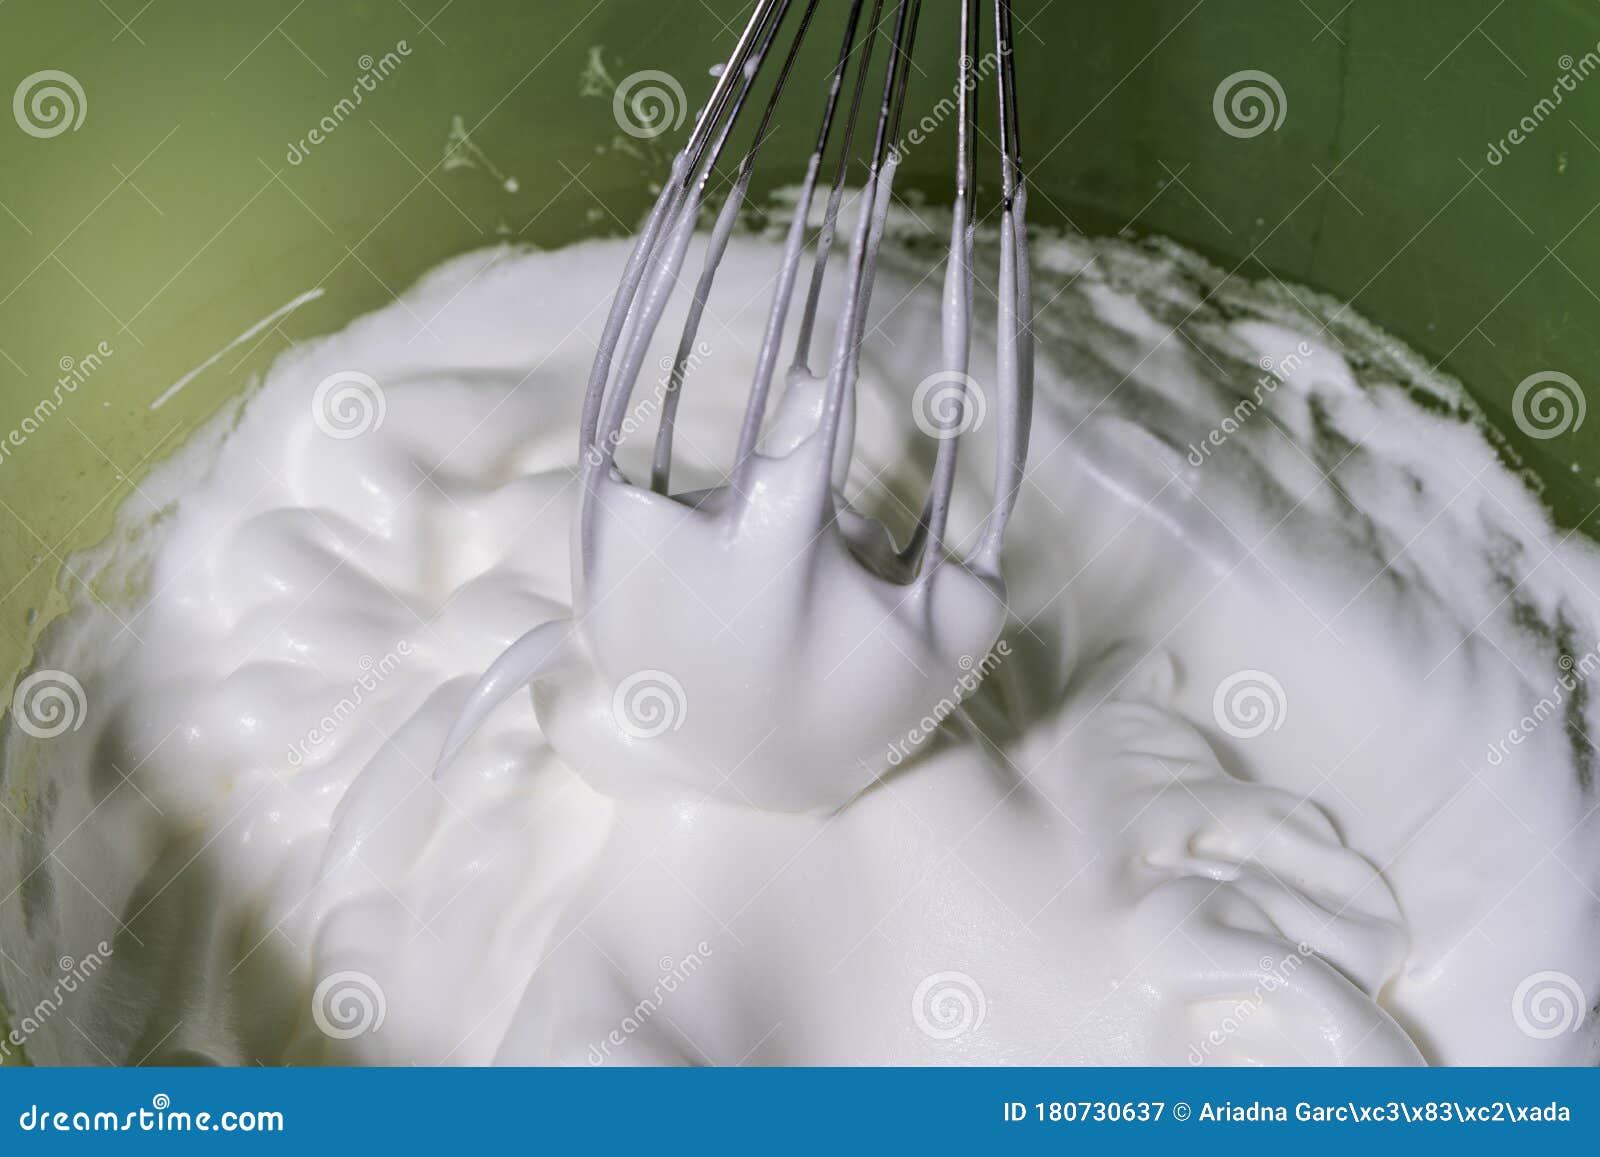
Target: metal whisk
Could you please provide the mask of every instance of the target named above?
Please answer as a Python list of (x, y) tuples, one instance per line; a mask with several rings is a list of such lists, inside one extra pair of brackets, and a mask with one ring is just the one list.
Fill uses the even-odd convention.
[[(756, 163), (800, 50), (824, 0), (759, 0), (636, 242), (605, 325), (589, 379), (579, 435), (587, 482), (578, 538), (586, 559), (593, 540), (595, 480), (614, 470), (614, 456), (643, 362), (682, 267), (713, 171), (770, 61), (792, 10), (800, 10), (753, 138), (713, 226), (662, 402), (650, 483), (654, 492), (669, 494), (675, 413), (711, 285), (745, 200)], [(807, 224), (822, 167), (836, 129), (841, 137), (787, 380), (824, 382), (811, 368), (814, 331), (878, 40), (888, 39), (888, 55), (859, 215), (848, 256), (841, 321), (825, 366), (825, 401), (817, 434), (833, 450), (852, 419), (854, 394), (876, 265), (900, 154), (897, 142), (922, 0), (896, 0), (891, 31), (885, 32), (885, 0), (873, 0), (864, 26), (865, 0), (851, 0), (816, 139), (797, 198), (729, 478), (735, 495), (743, 493), (767, 411), (776, 362), (807, 241)], [(998, 581), (1001, 541), (1022, 480), (1031, 414), (1032, 372), (1031, 305), (1024, 219), (1026, 192), (1020, 159), (1010, 0), (992, 0), (1001, 182), (997, 384), (999, 419), (992, 508), (966, 566)], [(979, 60), (980, 0), (960, 0), (955, 201), (944, 287), (943, 372), (954, 394), (943, 399), (941, 430), (930, 486), (914, 533), (899, 554), (902, 581), (925, 579), (946, 555), (944, 539), (968, 397)], [(835, 490), (826, 475), (815, 482), (824, 517), (832, 516)], [(839, 116), (852, 69), (848, 107)], [(824, 475), (835, 458), (823, 456)]]
[[(980, 0), (961, 0), (954, 211), (944, 278), (940, 382), (953, 387), (930, 418), (940, 442), (915, 531), (897, 548), (883, 531), (857, 552), (862, 521), (839, 497), (851, 455), (857, 378), (874, 276), (900, 155), (897, 139), (923, 0), (759, 0), (629, 256), (593, 362), (582, 409), (573, 616), (536, 627), (510, 646), (479, 680), (442, 745), (440, 771), (496, 704), (531, 682), (542, 725), (569, 765), (607, 792), (626, 793), (632, 782), (688, 784), (781, 811), (841, 807), (895, 761), (887, 744), (996, 639), (1005, 619), (999, 551), (1024, 472), (1032, 392), (1031, 316), (1009, 0), (992, 0), (994, 29), (1001, 180), (996, 388), (998, 413), (993, 505), (967, 558), (951, 558), (945, 539), (970, 379)], [(726, 485), (691, 495), (670, 492), (675, 417), (706, 303), (806, 36), (822, 7), (848, 11), (816, 139), (798, 194)], [(648, 492), (631, 484), (614, 460), (642, 366), (680, 276), (714, 170), (763, 75), (781, 55), (770, 94), (713, 225), (660, 407)], [(881, 75), (881, 95), (831, 350), (815, 373), (812, 348), (862, 112), (874, 77)], [(785, 386), (815, 420), (805, 438), (780, 459), (758, 450), (784, 332), (807, 247), (815, 252)], [(642, 728), (621, 710), (627, 691), (641, 677), (656, 678), (676, 696), (725, 709), (671, 716), (672, 739), (641, 745)], [(837, 566), (826, 609), (853, 613), (862, 635), (787, 615), (819, 598), (790, 563), (814, 546)], [(745, 584), (719, 608), (675, 578), (665, 555), (705, 549), (689, 563), (711, 559)], [(756, 621), (770, 653), (740, 652), (732, 662), (694, 662), (734, 620)], [(686, 513), (668, 539), (608, 527), (619, 518), (664, 507)], [(763, 486), (767, 503), (780, 490), (784, 525), (741, 533), (741, 518)], [(831, 150), (837, 156), (820, 228), (812, 239), (807, 228), (821, 170)], [(870, 689), (879, 708), (867, 712), (851, 699), (849, 677)], [(602, 539), (610, 543), (613, 566), (600, 565)], [(880, 39), (888, 44), (881, 71), (873, 69)]]

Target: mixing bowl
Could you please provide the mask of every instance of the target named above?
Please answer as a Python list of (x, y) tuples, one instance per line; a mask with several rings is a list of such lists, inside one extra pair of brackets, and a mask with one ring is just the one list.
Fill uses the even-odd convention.
[[(380, 305), (443, 257), (505, 242), (546, 247), (635, 227), (742, 17), (742, 0), (370, 0), (331, 5), (170, 0), (64, 6), (47, 0), (16, 0), (0, 9), (0, 74), (13, 116), (0, 119), (0, 670), (9, 689), (65, 593), (56, 580), (72, 551), (98, 539), (146, 472), (288, 345)], [(1114, 5), (1061, 1), (1018, 5), (1024, 136), (1035, 225), (1172, 237), (1246, 277), (1272, 276), (1342, 297), (1461, 380), (1505, 435), (1505, 452), (1539, 479), (1560, 522), (1582, 528), (1598, 498), (1600, 419), (1586, 423), (1584, 392), (1600, 358), (1600, 10), (1579, 0), (1124, 0)], [(949, 199), (947, 100), (954, 63), (950, 5), (929, 0), (919, 41), (930, 57), (908, 94), (909, 143), (899, 187), (908, 198)], [(762, 193), (797, 174), (813, 128), (799, 116), (777, 127)], [(813, 36), (805, 67), (820, 86), (830, 48)]]

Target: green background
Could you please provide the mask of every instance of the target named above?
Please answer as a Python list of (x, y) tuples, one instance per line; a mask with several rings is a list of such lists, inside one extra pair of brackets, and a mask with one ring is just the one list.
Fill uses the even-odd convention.
[[(733, 0), (312, 0), (12, 0), (0, 5), (0, 97), (43, 68), (68, 71), (83, 86), (87, 114), (77, 130), (39, 140), (0, 114), (0, 439), (53, 392), (63, 359), (80, 360), (103, 342), (114, 351), (45, 423), (0, 457), (0, 680), (9, 689), (43, 625), (64, 601), (55, 579), (70, 552), (99, 538), (139, 477), (290, 343), (383, 304), (441, 258), (505, 240), (543, 246), (634, 227), (687, 124), (653, 142), (621, 134), (596, 59), (615, 81), (646, 68), (672, 73), (695, 108), (712, 83), (706, 69), (730, 44), (745, 5)], [(1600, 77), (1584, 81), (1498, 166), (1485, 156), (1600, 38), (1600, 6), (1587, 0), (1057, 0), (1018, 3), (1018, 58), (1035, 224), (1172, 236), (1247, 277), (1271, 274), (1343, 297), (1465, 382), (1543, 483), (1560, 520), (1579, 527), (1596, 503), (1600, 416), (1549, 442), (1526, 438), (1507, 417), (1514, 387), (1532, 373), (1557, 370), (1590, 385), (1600, 333)], [(1287, 98), (1282, 126), (1246, 140), (1220, 130), (1212, 98), (1223, 78), (1246, 68), (1272, 73)], [(785, 106), (764, 172), (769, 186), (794, 180), (836, 35), (827, 21), (797, 75), (816, 95)], [(948, 2), (928, 0), (907, 114), (914, 119), (948, 91), (954, 63)], [(357, 83), (365, 56), (380, 57), (405, 40), (410, 54), (298, 165), (285, 155)], [(325, 294), (222, 356), (162, 409), (151, 402), (264, 316), (314, 286)], [(902, 188), (948, 199), (947, 153), (931, 146), (908, 155)]]

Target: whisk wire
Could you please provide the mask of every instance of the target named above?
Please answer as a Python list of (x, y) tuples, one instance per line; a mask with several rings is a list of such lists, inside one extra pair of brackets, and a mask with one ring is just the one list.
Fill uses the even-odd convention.
[[(753, 140), (740, 163), (737, 175), (712, 231), (711, 240), (665, 387), (652, 464), (652, 489), (663, 494), (668, 492), (675, 418), (682, 382), (688, 367), (709, 293), (747, 194), (756, 159), (771, 130), (772, 122), (819, 0), (808, 1)], [(786, 13), (780, 11), (758, 58), (763, 60)]]
[(1023, 481), (1032, 411), (1033, 370), (1031, 282), (1025, 226), (1026, 192), (1020, 152), (1011, 5), (1009, 0), (996, 0), (994, 9), (1000, 109), (1002, 200), (997, 376), (1003, 387), (999, 399), (1001, 414), (997, 425), (993, 507), (987, 520), (975, 557), (978, 564), (997, 572), (1003, 537)]
[[(892, 145), (899, 96), (903, 100), (911, 47), (921, 0), (899, 0), (867, 177), (861, 197), (863, 207), (857, 221), (845, 291), (829, 373), (827, 391), (818, 428), (819, 443), (830, 450), (825, 460), (830, 468), (834, 460), (847, 397), (853, 401), (853, 389), (859, 373), (860, 344), (864, 331), (866, 307), (899, 157), (898, 148)], [(821, 482), (819, 501), (832, 504), (831, 471)]]
[[(736, 493), (743, 490), (749, 458), (753, 454), (765, 414), (782, 334), (788, 316), (816, 184), (843, 89), (864, 0), (854, 0), (833, 74), (819, 132), (793, 211), (778, 282), (769, 311), (753, 385), (740, 432), (732, 478)], [(862, 59), (840, 150), (839, 160), (818, 240), (813, 276), (796, 343), (792, 373), (804, 372), (817, 305), (820, 298), (822, 274), (830, 250), (847, 172), (852, 138), (871, 55), (871, 36), (862, 48)], [(872, 20), (875, 24), (883, 0), (875, 0)]]
[[(960, 18), (960, 73), (957, 96), (956, 198), (952, 214), (950, 246), (943, 291), (944, 317), (951, 320), (942, 328), (944, 366), (956, 388), (963, 415), (968, 404), (967, 385), (970, 360), (973, 271), (972, 260), (975, 229), (975, 153), (974, 146), (978, 96), (976, 46), (979, 0), (964, 0)], [(954, 485), (960, 439), (949, 438), (938, 441), (932, 480), (916, 529), (902, 554), (902, 565), (915, 566), (919, 558), (924, 579), (945, 556), (944, 536)]]

